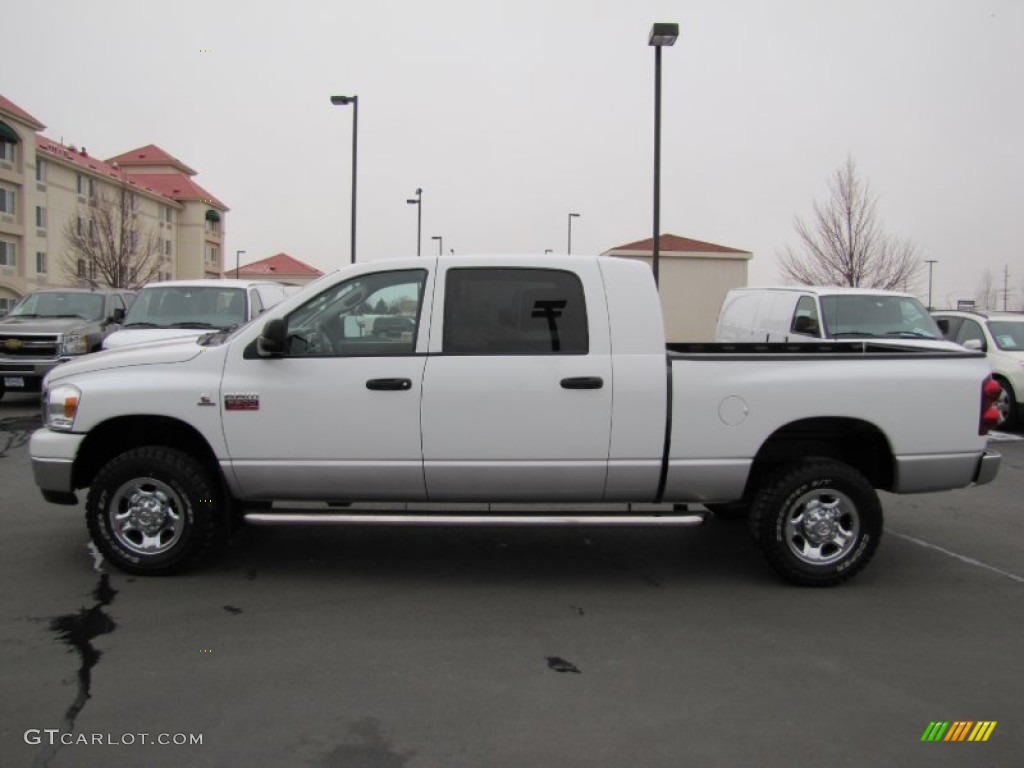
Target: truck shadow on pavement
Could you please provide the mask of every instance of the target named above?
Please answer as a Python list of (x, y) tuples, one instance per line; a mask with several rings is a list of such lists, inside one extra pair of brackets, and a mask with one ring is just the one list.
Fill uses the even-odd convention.
[(748, 537), (745, 524), (711, 519), (700, 527), (687, 529), (531, 528), (476, 528), (449, 525), (415, 529), (367, 525), (342, 527), (245, 527), (234, 537), (226, 553), (202, 571), (242, 572), (249, 581), (259, 578), (316, 579), (373, 579), (504, 584), (532, 580), (593, 583), (634, 582), (658, 589), (668, 582), (776, 581)]

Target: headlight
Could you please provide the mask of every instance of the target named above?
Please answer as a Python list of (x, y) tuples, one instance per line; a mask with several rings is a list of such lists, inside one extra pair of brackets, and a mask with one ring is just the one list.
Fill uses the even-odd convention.
[(88, 351), (88, 340), (87, 335), (74, 333), (70, 333), (64, 337), (62, 348), (62, 355), (85, 355)]
[(75, 419), (80, 402), (81, 394), (80, 390), (74, 386), (66, 384), (46, 390), (44, 404), (45, 423), (48, 428), (61, 431), (69, 431), (73, 429)]

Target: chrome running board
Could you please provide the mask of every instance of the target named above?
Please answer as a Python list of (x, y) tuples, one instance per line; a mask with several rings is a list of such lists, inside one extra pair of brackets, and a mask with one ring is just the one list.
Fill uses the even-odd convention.
[(432, 514), (375, 514), (371, 512), (338, 514), (334, 513), (296, 512), (281, 511), (268, 513), (249, 513), (244, 516), (246, 522), (256, 525), (406, 525), (433, 526), (650, 526), (691, 526), (703, 524), (705, 518), (704, 514), (666, 515), (639, 514), (635, 515), (576, 515), (556, 514), (544, 515), (522, 514), (499, 515), (489, 514), (442, 515)]

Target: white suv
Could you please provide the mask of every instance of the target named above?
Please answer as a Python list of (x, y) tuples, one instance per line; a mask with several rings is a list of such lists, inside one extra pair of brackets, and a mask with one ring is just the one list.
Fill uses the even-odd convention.
[(1011, 428), (1020, 425), (1021, 408), (1024, 403), (1024, 313), (963, 311), (936, 311), (931, 314), (947, 339), (953, 340), (966, 348), (984, 351), (993, 371), (993, 376), (1003, 388), (1003, 392), (996, 404), (1001, 416), (1000, 428)]
[(135, 344), (179, 338), (198, 337), (212, 331), (229, 330), (248, 321), (284, 299), (288, 294), (288, 286), (276, 282), (222, 279), (166, 281), (148, 284), (141, 290), (126, 317), (122, 329), (108, 336), (103, 343), (103, 349), (113, 349)]

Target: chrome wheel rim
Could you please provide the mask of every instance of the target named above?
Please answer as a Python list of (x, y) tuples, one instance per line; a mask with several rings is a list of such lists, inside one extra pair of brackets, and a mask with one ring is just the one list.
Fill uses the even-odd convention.
[(1006, 388), (1001, 386), (999, 394), (994, 403), (999, 415), (999, 419), (996, 425), (1002, 425), (1008, 418), (1010, 410), (1010, 398), (1009, 393)]
[(109, 518), (113, 535), (121, 546), (137, 555), (150, 556), (165, 553), (176, 545), (183, 535), (185, 522), (185, 505), (181, 496), (167, 484), (153, 478), (136, 478), (121, 485), (114, 494), (109, 505)]
[(848, 496), (833, 489), (818, 489), (802, 495), (792, 504), (786, 515), (784, 530), (787, 544), (791, 553), (803, 563), (818, 566), (831, 565), (841, 560), (851, 552), (856, 544), (860, 531), (860, 521), (856, 506)]

